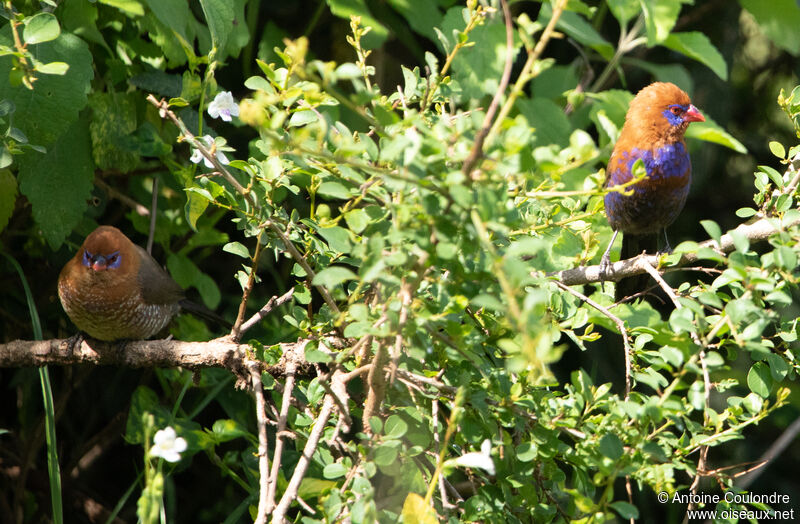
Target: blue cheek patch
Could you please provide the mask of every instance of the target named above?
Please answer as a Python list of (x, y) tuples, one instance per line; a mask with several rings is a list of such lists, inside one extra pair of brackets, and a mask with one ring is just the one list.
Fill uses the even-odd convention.
[[(683, 119), (682, 114), (688, 110), (688, 106), (686, 105), (672, 104), (665, 110), (662, 113), (671, 125), (677, 126), (683, 123)], [(673, 114), (670, 110), (675, 107), (680, 108), (681, 110), (681, 115), (677, 115)]]
[(87, 267), (91, 267), (92, 265), (92, 261), (93, 255), (86, 250), (84, 249), (83, 257), (82, 260), (82, 264)]
[(110, 262), (108, 265), (109, 268), (117, 268), (119, 267), (121, 262), (121, 258), (119, 255), (119, 251), (116, 251), (108, 256), (107, 258)]

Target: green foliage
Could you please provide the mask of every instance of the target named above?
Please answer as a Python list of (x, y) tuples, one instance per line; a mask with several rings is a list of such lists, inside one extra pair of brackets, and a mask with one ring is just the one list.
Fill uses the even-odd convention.
[[(225, 77), (233, 62), (273, 40), (258, 40), (250, 20), (259, 5), (215, 0), (192, 2), (66, 1), (51, 12), (15, 14), (39, 62), (68, 64), (63, 76), (23, 67), (10, 25), (0, 33), (0, 76), (12, 80), (24, 72), (30, 83), (0, 83), (4, 153), (0, 157), (0, 232), (23, 196), (47, 245), (54, 250), (93, 226), (89, 207), (95, 175), (140, 203), (150, 203), (151, 177), (160, 178), (156, 242), (173, 249), (162, 259), (181, 286), (198, 290), (208, 307), (237, 311), (241, 288), (295, 293), (251, 337), (252, 355), (279, 370), (281, 344), (304, 340), (300, 351), (309, 365), (298, 370), (287, 396), (285, 374), (263, 375), (264, 393), (285, 433), (268, 428), (277, 502), (293, 485), (313, 516), (292, 502), (287, 515), (297, 522), (451, 521), (540, 522), (633, 519), (651, 514), (641, 501), (658, 492), (686, 492), (697, 474), (730, 464), (698, 463), (708, 447), (725, 452), (787, 402), (796, 377), (798, 265), (797, 144), (778, 140), (763, 144), (773, 155), (753, 174), (754, 202), (736, 215), (771, 220), (776, 231), (763, 243), (706, 218), (700, 225), (717, 246), (686, 241), (661, 262), (676, 267), (682, 253), (696, 256), (705, 271), (672, 274), (675, 301), (656, 307), (644, 300), (613, 304), (611, 284), (591, 281), (575, 293), (555, 282), (554, 272), (597, 263), (612, 234), (602, 211), (604, 166), (623, 123), (631, 91), (606, 88), (617, 73), (645, 73), (691, 88), (690, 61), (719, 81), (735, 75), (712, 38), (698, 31), (674, 31), (685, 3), (609, 0), (600, 8), (577, 2), (520, 12), (513, 22), (513, 51), (506, 53), (506, 27), (499, 5), (388, 1), (393, 16), (382, 16), (374, 2), (331, 0), (321, 7), (350, 24), (349, 64), (319, 59), (313, 42), (303, 36), (286, 42)], [(153, 522), (170, 502), (171, 483), (189, 482), (149, 455), (155, 431), (171, 425), (189, 443), (178, 467), (191, 470), (209, 462), (221, 477), (224, 510), (205, 500), (185, 501), (213, 520), (255, 511), (259, 492), (257, 427), (251, 404), (222, 369), (189, 374), (157, 369), (155, 379), (165, 394), (140, 384), (131, 397), (124, 438), (146, 454), (138, 517)], [(369, 54), (395, 33), (403, 41), (426, 36), (429, 49), (395, 72), (400, 86), (383, 85)], [(748, 149), (709, 117), (688, 132), (690, 148), (724, 146), (743, 155)], [(786, 34), (790, 23), (774, 9), (741, 0), (772, 39)], [(233, 123), (212, 119), (207, 111), (219, 93), (229, 89), (241, 100)], [(552, 19), (556, 31), (581, 49), (574, 61), (546, 52)], [(777, 98), (795, 133), (800, 133), (800, 87)], [(493, 118), (486, 118), (507, 62), (520, 60)], [(668, 64), (628, 56), (643, 47), (684, 61)], [(187, 339), (206, 334), (190, 319), (180, 319), (175, 332)], [(148, 93), (164, 97), (180, 126), (144, 98)], [(139, 232), (147, 231), (148, 219), (131, 211), (126, 217)], [(717, 472), (716, 483), (731, 490), (734, 478)], [(207, 274), (225, 260), (226, 281)], [(307, 455), (303, 449), (321, 428), (322, 438)], [(303, 477), (291, 483), (303, 460), (309, 464)], [(272, 455), (279, 438), (284, 451), (276, 464)], [(575, 363), (563, 355), (584, 354), (589, 362)], [(461, 456), (494, 467), (464, 466)], [(630, 375), (624, 373), (624, 352), (629, 351)], [(637, 494), (628, 499), (626, 479)], [(250, 313), (264, 305), (249, 301)], [(192, 155), (202, 145), (208, 156)]]

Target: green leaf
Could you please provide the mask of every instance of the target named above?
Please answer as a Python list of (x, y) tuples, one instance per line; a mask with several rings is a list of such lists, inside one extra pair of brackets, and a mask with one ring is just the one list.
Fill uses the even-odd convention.
[[(480, 44), (461, 49), (456, 55), (452, 63), (453, 75), (463, 90), (465, 97), (478, 99), (485, 95), (492, 95), (497, 91), (502, 73), (506, 55), (506, 40), (505, 27), (502, 21), (502, 17), (492, 17), (472, 30), (469, 35), (469, 40)], [(463, 31), (465, 24), (462, 11), (464, 7), (453, 7), (448, 10), (442, 22), (442, 31), (446, 36)], [(516, 47), (512, 55), (516, 56), (518, 51)], [(515, 38), (515, 47), (517, 42)]]
[(184, 2), (177, 2), (158, 0), (146, 0), (147, 6), (161, 23), (181, 36), (184, 40), (188, 40), (189, 36), (188, 30), (190, 23), (194, 18), (188, 3)]
[(681, 9), (681, 5), (685, 0), (680, 1), (672, 0), (640, 0), (640, 5), (644, 16), (648, 43), (648, 47), (661, 43), (668, 37), (676, 22)]
[(784, 358), (780, 355), (771, 352), (766, 355), (766, 360), (769, 365), (772, 379), (777, 382), (783, 381), (790, 369), (789, 365)]
[(398, 440), (387, 440), (374, 448), (374, 460), (377, 465), (385, 467), (393, 465), (397, 461), (401, 444)]
[[(614, 54), (614, 47), (582, 16), (578, 13), (571, 11), (563, 11), (556, 25), (556, 27), (583, 45), (588, 46), (595, 50), (606, 60), (610, 60)], [(539, 19), (542, 24), (546, 24), (552, 16), (552, 6), (548, 3), (543, 3)]]
[(251, 434), (237, 421), (230, 419), (221, 419), (214, 422), (211, 430), (216, 440), (220, 443), (229, 441), (238, 438), (247, 437)]
[(384, 425), (384, 436), (387, 438), (398, 439), (404, 436), (408, 429), (407, 423), (400, 417), (396, 415), (391, 415), (386, 421)]
[(204, 12), (214, 47), (220, 52), (224, 51), (227, 45), (229, 35), (233, 29), (234, 19), (235, 15), (233, 6), (231, 0), (199, 0)]
[(350, 192), (343, 182), (335, 181), (326, 181), (321, 184), (317, 191), (317, 194), (329, 198), (346, 200), (350, 198)]
[(625, 520), (634, 520), (639, 518), (639, 513), (637, 507), (627, 502), (623, 501), (615, 501), (609, 505)]
[(769, 397), (769, 391), (773, 383), (769, 368), (770, 367), (763, 362), (756, 362), (750, 369), (747, 376), (747, 384), (751, 391), (756, 394), (765, 399)]
[(423, 497), (416, 493), (409, 493), (406, 498), (403, 505), (401, 516), (403, 524), (437, 524), (439, 521), (433, 507), (426, 503)]
[(69, 68), (68, 64), (64, 62), (57, 61), (55, 62), (50, 62), (45, 64), (37, 63), (34, 69), (39, 72), (44, 74), (55, 75), (64, 75), (68, 72)]
[(434, 28), (439, 26), (442, 21), (443, 15), (437, 7), (437, 2), (432, 2), (429, 0), (388, 0), (388, 4), (395, 10), (400, 13), (414, 32), (421, 34), (425, 36), (432, 41), (436, 41), (437, 37)]
[[(59, 139), (78, 118), (78, 114), (87, 104), (87, 96), (93, 76), (92, 57), (85, 42), (76, 36), (63, 32), (57, 39), (36, 46), (37, 59), (45, 63), (57, 61), (62, 61), (70, 65), (69, 71), (64, 75), (45, 75), (38, 77), (33, 91), (23, 87), (12, 87), (9, 82), (0, 82), (0, 99), (9, 99), (14, 103), (18, 114), (25, 115), (25, 118), (15, 119), (14, 125), (20, 128), (32, 144), (48, 147)], [(11, 57), (0, 57), (0, 78), (8, 78), (11, 67)], [(0, 43), (11, 43), (10, 35), (7, 25), (0, 33)]]
[(800, 7), (795, 0), (771, 0), (767, 2), (760, 0), (739, 0), (742, 7), (751, 13), (766, 36), (776, 45), (796, 56), (800, 53), (800, 34), (797, 30), (800, 25)]
[(222, 249), (227, 252), (234, 254), (246, 259), (250, 259), (250, 255), (249, 251), (242, 243), (233, 241), (235, 242), (230, 242), (224, 245)]
[(100, 45), (108, 52), (109, 56), (113, 55), (113, 52), (105, 41), (103, 36), (97, 28), (98, 10), (96, 3), (85, 0), (78, 0), (62, 3), (59, 7), (61, 13), (59, 17), (61, 24), (63, 25), (64, 31), (79, 35), (86, 41), (96, 43)]
[(136, 0), (98, 0), (98, 3), (114, 7), (126, 14), (130, 16), (140, 16), (144, 15), (144, 9), (141, 3)]
[(786, 152), (784, 146), (780, 142), (774, 141), (769, 141), (769, 147), (770, 151), (777, 157), (781, 159), (786, 158)]
[(641, 10), (639, 4), (639, 0), (607, 0), (607, 4), (612, 13), (619, 23), (620, 27), (626, 27), (628, 23), (631, 19), (639, 14)]
[(288, 123), (290, 127), (297, 127), (306, 125), (310, 123), (318, 122), (318, 114), (311, 110), (299, 110), (301, 111), (294, 112), (291, 116)]
[(541, 98), (536, 98), (532, 100), (524, 98), (517, 101), (517, 106), (521, 114), (525, 117), (529, 124), (534, 130), (534, 141), (531, 147), (544, 146), (553, 144), (564, 146), (568, 145), (572, 127), (567, 116), (564, 115), (563, 109), (552, 100)]
[(0, 169), (0, 233), (5, 228), (13, 212), (18, 192), (17, 184), (17, 180), (9, 170), (5, 169)]
[(367, 213), (363, 208), (356, 208), (350, 210), (344, 214), (345, 221), (350, 229), (357, 234), (361, 233), (367, 226), (371, 220), (371, 219)]
[(334, 479), (339, 478), (343, 476), (347, 473), (347, 469), (341, 462), (334, 463), (328, 464), (323, 468), (323, 476), (327, 479)]
[(53, 13), (40, 12), (25, 20), (25, 26), (23, 30), (23, 39), (26, 44), (37, 44), (54, 40), (60, 35), (61, 29), (58, 21)]
[(127, 151), (139, 156), (156, 157), (161, 157), (169, 154), (172, 150), (172, 146), (163, 141), (154, 125), (150, 122), (146, 121), (131, 133), (124, 135), (120, 135), (115, 138), (114, 143), (119, 146), (120, 150)]
[(704, 228), (711, 238), (719, 243), (722, 234), (720, 226), (715, 222), (711, 220), (701, 220), (700, 222), (703, 228)]
[(341, 266), (332, 266), (324, 269), (315, 275), (312, 283), (315, 285), (321, 285), (327, 288), (331, 289), (340, 284), (346, 281), (353, 280), (357, 280), (358, 276), (349, 269)]
[(602, 455), (612, 460), (618, 460), (624, 453), (623, 445), (618, 436), (612, 433), (607, 433), (599, 440), (598, 449)]
[(673, 50), (681, 53), (691, 58), (704, 64), (708, 67), (723, 80), (727, 80), (728, 73), (726, 61), (704, 33), (697, 32), (685, 32), (683, 33), (672, 33), (663, 41), (663, 45)]
[(27, 154), (19, 157), (19, 189), (30, 201), (34, 217), (48, 243), (53, 249), (57, 249), (82, 218), (87, 206), (87, 201), (90, 197), (94, 178), (94, 165), (91, 158), (88, 124), (84, 118), (73, 123), (64, 135), (44, 154)]
[(104, 170), (113, 169), (125, 173), (134, 169), (139, 164), (139, 156), (131, 151), (123, 142), (122, 138), (136, 130), (137, 125), (136, 108), (132, 95), (112, 92), (111, 93), (97, 92), (90, 97), (91, 121), (89, 128), (91, 133), (93, 158), (97, 167)]
[(200, 294), (205, 305), (212, 310), (217, 308), (221, 300), (221, 294), (219, 288), (214, 280), (200, 270), (187, 256), (180, 254), (169, 254), (167, 261), (167, 267), (174, 280), (183, 288), (195, 287)]
[(330, 248), (334, 251), (341, 253), (349, 253), (352, 247), (349, 234), (347, 230), (339, 226), (331, 226), (333, 227), (318, 228), (317, 231), (327, 242)]
[(689, 126), (686, 133), (686, 137), (694, 138), (708, 142), (718, 144), (729, 148), (741, 154), (746, 154), (748, 151), (744, 145), (722, 128), (708, 116), (705, 116), (706, 121), (693, 123)]

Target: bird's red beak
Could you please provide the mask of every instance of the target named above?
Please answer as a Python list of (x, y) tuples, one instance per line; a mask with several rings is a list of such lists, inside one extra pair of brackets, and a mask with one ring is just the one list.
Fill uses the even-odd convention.
[(688, 110), (684, 114), (682, 119), (686, 122), (704, 122), (705, 120), (704, 116), (701, 114), (695, 106), (690, 104)]
[(91, 268), (95, 271), (102, 271), (108, 269), (108, 263), (107, 258), (101, 255), (97, 255), (91, 262)]

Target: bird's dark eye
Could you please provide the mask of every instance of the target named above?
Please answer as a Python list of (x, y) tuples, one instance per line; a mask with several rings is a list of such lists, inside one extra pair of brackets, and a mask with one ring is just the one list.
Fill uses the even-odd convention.
[(107, 263), (109, 268), (115, 268), (119, 267), (121, 260), (119, 252), (118, 251), (111, 254), (107, 257)]
[(93, 255), (87, 250), (84, 250), (83, 257), (83, 265), (87, 266), (91, 266), (92, 262)]
[(677, 106), (672, 106), (671, 108), (670, 106), (670, 111), (672, 114), (677, 116), (681, 114), (682, 112), (681, 108)]

